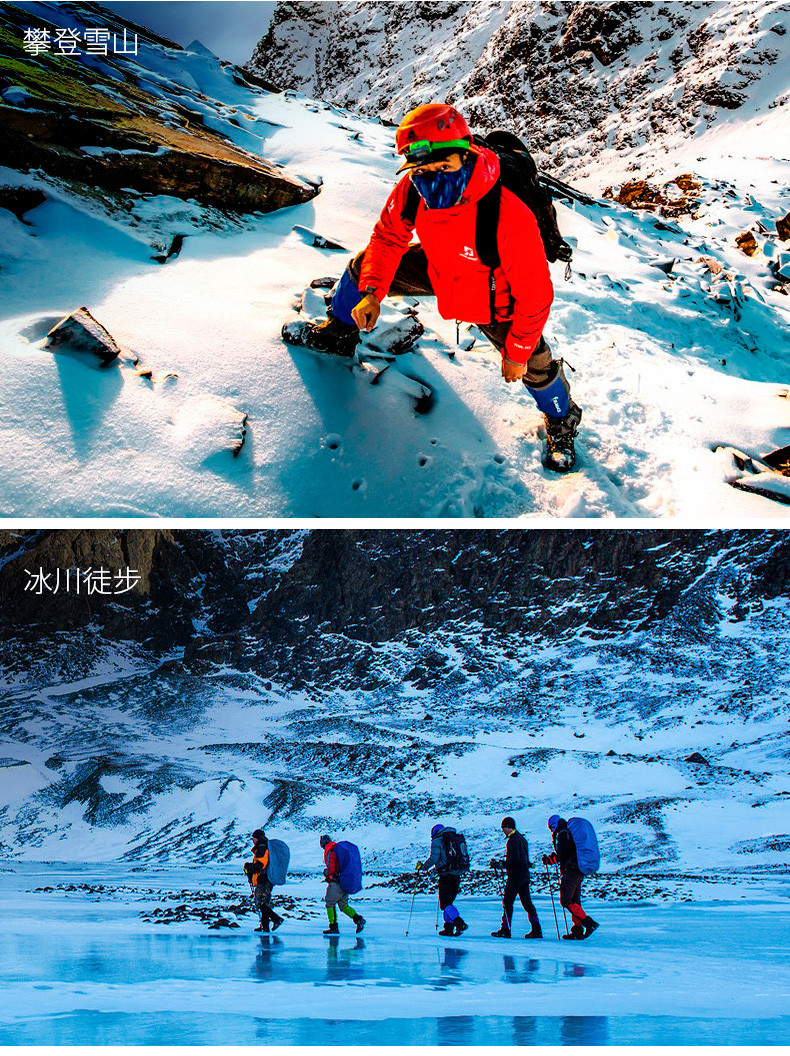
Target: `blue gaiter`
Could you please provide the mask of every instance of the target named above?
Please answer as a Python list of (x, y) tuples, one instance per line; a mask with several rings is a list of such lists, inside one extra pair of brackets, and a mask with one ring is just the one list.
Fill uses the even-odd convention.
[(438, 171), (412, 175), (411, 179), (426, 204), (427, 208), (434, 209), (450, 208), (457, 203), (468, 183), (470, 178), (474, 162), (466, 163), (458, 170), (442, 172)]

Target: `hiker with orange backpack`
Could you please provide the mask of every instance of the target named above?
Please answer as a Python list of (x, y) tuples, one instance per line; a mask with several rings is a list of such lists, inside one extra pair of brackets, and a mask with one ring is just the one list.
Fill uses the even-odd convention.
[[(583, 412), (571, 398), (561, 360), (555, 360), (542, 334), (554, 296), (543, 239), (534, 211), (515, 193), (503, 185), (499, 153), (475, 141), (461, 112), (446, 103), (421, 105), (406, 115), (396, 131), (396, 145), (405, 162), (398, 171), (406, 173), (389, 196), (366, 249), (351, 260), (336, 288), (324, 322), (296, 321), (283, 326), (283, 338), (292, 344), (351, 357), (355, 353), (360, 331), (371, 332), (379, 318), (381, 302), (389, 294), (435, 295), (441, 317), (475, 323), (501, 354), (501, 374), (507, 383), (522, 381), (544, 415), (547, 444), (543, 462), (546, 469), (567, 473), (575, 464), (574, 438)], [(420, 244), (409, 245), (414, 231)]]

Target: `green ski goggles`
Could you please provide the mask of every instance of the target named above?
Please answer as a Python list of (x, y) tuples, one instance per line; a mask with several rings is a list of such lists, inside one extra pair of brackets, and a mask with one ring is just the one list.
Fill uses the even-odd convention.
[(434, 142), (427, 140), (417, 141), (406, 146), (403, 152), (409, 162), (428, 162), (433, 153), (440, 150), (444, 151), (453, 148), (467, 151), (470, 147), (470, 142), (467, 138), (458, 140)]

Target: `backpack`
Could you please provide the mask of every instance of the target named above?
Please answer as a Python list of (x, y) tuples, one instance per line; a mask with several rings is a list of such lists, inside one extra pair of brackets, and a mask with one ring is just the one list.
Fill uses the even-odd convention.
[(589, 876), (594, 874), (600, 869), (600, 852), (595, 831), (591, 823), (585, 819), (575, 817), (568, 819), (567, 825), (575, 844), (579, 869), (583, 874)]
[[(495, 270), (500, 264), (497, 237), (502, 186), (504, 186), (528, 206), (536, 218), (548, 262), (563, 261), (566, 265), (565, 279), (570, 277), (571, 246), (564, 240), (559, 230), (556, 213), (550, 191), (539, 176), (536, 164), (528, 149), (517, 136), (503, 130), (496, 130), (485, 136), (474, 135), (474, 140), (496, 153), (500, 162), (500, 178), (480, 200), (477, 205), (475, 248), (480, 261), (491, 269), (490, 286), (492, 321), (494, 320)], [(420, 202), (420, 194), (412, 183), (408, 189), (403, 218), (413, 226)]]
[(443, 871), (458, 873), (470, 870), (470, 861), (466, 841), (463, 834), (455, 832), (442, 832), (442, 837), (443, 857), (444, 855)]
[(347, 894), (355, 894), (362, 889), (362, 869), (360, 852), (358, 846), (348, 841), (342, 841), (335, 844), (334, 851), (337, 857), (339, 870), (338, 880), (340, 885)]
[(269, 882), (274, 885), (281, 885), (285, 883), (290, 859), (290, 850), (286, 843), (278, 839), (268, 839), (269, 861), (266, 870), (266, 876)]

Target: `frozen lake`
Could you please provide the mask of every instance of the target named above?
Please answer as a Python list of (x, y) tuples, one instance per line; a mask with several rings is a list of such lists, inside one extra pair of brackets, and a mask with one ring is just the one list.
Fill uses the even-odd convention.
[[(462, 939), (442, 940), (435, 933), (435, 903), (428, 895), (417, 900), (408, 939), (405, 934), (409, 900), (390, 891), (370, 891), (355, 899), (369, 923), (360, 937), (342, 916), (340, 938), (324, 938), (318, 880), (277, 889), (305, 902), (309, 919), (290, 918), (274, 936), (255, 935), (253, 916), (239, 917), (240, 928), (212, 930), (197, 922), (157, 926), (141, 919), (140, 912), (159, 902), (150, 891), (162, 877), (135, 874), (141, 895), (127, 885), (113, 894), (111, 875), (91, 866), (90, 880), (107, 884), (104, 895), (93, 889), (36, 893), (35, 887), (60, 883), (65, 878), (28, 869), (0, 875), (0, 1044), (105, 1044), (315, 1045), (342, 1038), (346, 1044), (389, 1045), (748, 1045), (785, 1045), (789, 1030), (790, 956), (786, 941), (790, 912), (787, 901), (664, 905), (590, 903), (602, 926), (590, 940), (580, 943), (558, 942), (550, 902), (536, 900), (546, 938), (539, 942), (492, 940), (488, 934), (499, 922), (494, 899), (458, 900), (471, 929)], [(514, 934), (522, 935), (527, 923), (521, 912), (514, 921)], [(181, 871), (178, 880), (195, 888), (195, 877)]]

